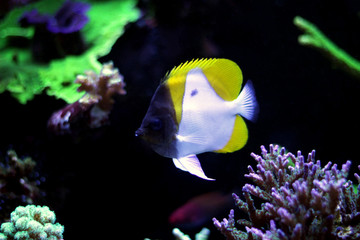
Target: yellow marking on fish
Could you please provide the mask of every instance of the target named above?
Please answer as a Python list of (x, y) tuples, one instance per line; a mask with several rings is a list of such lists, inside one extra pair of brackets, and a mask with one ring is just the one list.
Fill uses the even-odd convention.
[(230, 60), (226, 59), (195, 59), (197, 60), (188, 61), (179, 65), (179, 66), (173, 68), (170, 72), (166, 74), (165, 79), (162, 83), (167, 85), (170, 91), (172, 101), (174, 106), (177, 124), (180, 124), (182, 113), (182, 104), (185, 88), (186, 77), (190, 70), (197, 68), (200, 68), (204, 73), (212, 87), (219, 96), (225, 100), (228, 101), (234, 100), (238, 95), (240, 91), (242, 82), (242, 73), (237, 64)]
[(229, 141), (228, 142), (223, 148), (215, 151), (215, 152), (220, 153), (227, 153), (236, 151), (244, 147), (248, 139), (248, 131), (245, 122), (242, 117), (238, 116), (236, 116), (232, 134)]

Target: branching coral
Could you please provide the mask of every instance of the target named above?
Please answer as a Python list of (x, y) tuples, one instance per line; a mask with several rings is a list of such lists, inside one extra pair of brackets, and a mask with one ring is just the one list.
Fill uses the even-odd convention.
[[(214, 225), (229, 239), (339, 239), (360, 239), (360, 199), (359, 194), (354, 192), (352, 181), (346, 181), (351, 164), (350, 160), (343, 164), (341, 170), (337, 170), (337, 165), (329, 162), (322, 168), (320, 161), (315, 161), (315, 151), (310, 152), (306, 161), (299, 150), (296, 156), (291, 153), (286, 153), (284, 148), (270, 145), (269, 153), (262, 145), (262, 156), (251, 153), (252, 157), (257, 161), (257, 168), (256, 172), (251, 166), (248, 167), (249, 171), (245, 176), (253, 181), (257, 186), (246, 184), (242, 189), (245, 202), (237, 194), (233, 194), (236, 204), (240, 210), (248, 214), (250, 220), (238, 220), (238, 224), (245, 226), (246, 232), (236, 229), (233, 210), (229, 213), (229, 218), (220, 222), (214, 218)], [(255, 206), (256, 202), (253, 197), (262, 201), (260, 209)], [(356, 176), (360, 183), (360, 177)]]
[(21, 204), (32, 204), (40, 195), (40, 190), (38, 186), (39, 180), (35, 180), (34, 174), (34, 170), (36, 163), (29, 157), (22, 159), (18, 157), (15, 151), (9, 150), (7, 154), (7, 158), (4, 158), (0, 163), (0, 207), (1, 211), (0, 215), (1, 219), (6, 219), (13, 208)]
[(103, 65), (99, 75), (98, 75), (93, 71), (87, 71), (85, 76), (83, 75), (78, 75), (75, 82), (80, 84), (80, 87), (78, 89), (79, 92), (84, 91), (87, 93), (78, 101), (83, 105), (86, 106), (97, 104), (99, 108), (103, 111), (109, 111), (112, 109), (113, 101), (112, 97), (116, 94), (124, 95), (127, 92), (124, 90), (125, 84), (123, 80), (123, 76), (120, 74), (118, 69), (114, 67), (112, 61)]
[(16, 239), (14, 240), (27, 239), (39, 239), (37, 240), (47, 239), (58, 240), (63, 238), (63, 234), (64, 228), (61, 224), (55, 223), (56, 219), (55, 213), (46, 206), (41, 206), (29, 205), (25, 207), (20, 206), (15, 209), (11, 214), (11, 222), (3, 223), (1, 226), (0, 240), (9, 240)]
[[(73, 126), (85, 125), (91, 128), (96, 128), (106, 124), (114, 102), (112, 98), (116, 94), (123, 95), (127, 93), (124, 89), (125, 85), (122, 75), (119, 73), (118, 69), (114, 67), (112, 62), (103, 65), (99, 75), (98, 75), (93, 71), (87, 71), (85, 75), (78, 75), (75, 82), (80, 84), (78, 91), (80, 92), (85, 91), (84, 96), (74, 103), (69, 105), (53, 114), (48, 123), (48, 127), (54, 132), (60, 134), (69, 133), (73, 130)], [(78, 124), (81, 122), (86, 124)]]
[(315, 25), (301, 17), (298, 16), (294, 18), (294, 23), (300, 30), (305, 31), (303, 35), (299, 36), (298, 40), (301, 45), (312, 47), (322, 52), (340, 67), (354, 76), (360, 79), (360, 62), (351, 56), (340, 48), (322, 33)]

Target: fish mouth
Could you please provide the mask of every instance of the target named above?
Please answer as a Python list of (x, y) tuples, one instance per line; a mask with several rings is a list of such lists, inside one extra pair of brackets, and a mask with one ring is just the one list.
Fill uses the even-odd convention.
[(152, 138), (148, 135), (146, 129), (140, 127), (140, 128), (135, 131), (135, 136), (140, 138), (148, 143), (151, 148), (157, 153), (162, 156), (172, 158), (177, 156), (177, 151), (175, 147), (175, 142), (173, 141), (165, 143), (159, 142)]
[(153, 143), (154, 141), (151, 137), (150, 138), (146, 129), (140, 127), (140, 128), (135, 131), (135, 137), (137, 137), (149, 143)]
[(143, 140), (150, 144), (157, 144), (157, 142), (152, 138), (148, 135), (148, 131), (145, 129), (141, 127), (135, 131), (135, 137), (138, 137)]
[(145, 133), (145, 131), (141, 128), (140, 128), (135, 131), (135, 135), (136, 137), (140, 137), (140, 138), (144, 137)]

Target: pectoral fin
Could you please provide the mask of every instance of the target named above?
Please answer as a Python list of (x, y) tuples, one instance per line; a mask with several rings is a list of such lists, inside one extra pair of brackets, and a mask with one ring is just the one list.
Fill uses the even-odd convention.
[(196, 155), (188, 155), (188, 156), (180, 158), (179, 159), (173, 158), (173, 161), (176, 167), (184, 171), (188, 171), (188, 172), (201, 178), (207, 180), (214, 180), (216, 179), (209, 178), (206, 176)]

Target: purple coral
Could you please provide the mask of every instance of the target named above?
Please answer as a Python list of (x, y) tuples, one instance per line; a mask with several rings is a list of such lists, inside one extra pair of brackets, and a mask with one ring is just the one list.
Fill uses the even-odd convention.
[(91, 5), (80, 2), (74, 2), (67, 0), (63, 4), (54, 15), (38, 13), (38, 10), (34, 9), (28, 12), (25, 12), (19, 21), (24, 28), (30, 25), (35, 25), (35, 32), (32, 41), (32, 46), (31, 46), (33, 58), (40, 62), (48, 62), (53, 59), (62, 58), (68, 55), (78, 55), (84, 52), (86, 48), (85, 43), (81, 34), (80, 31), (85, 25), (89, 19), (86, 14)]
[(90, 7), (88, 4), (80, 2), (74, 2), (67, 0), (57, 12), (53, 16), (48, 14), (43, 14), (39, 13), (36, 9), (24, 13), (20, 20), (23, 25), (31, 25), (42, 24), (46, 25), (47, 30), (53, 33), (61, 33), (66, 34), (76, 32), (82, 29), (89, 19), (86, 15), (86, 13)]
[[(245, 201), (233, 193), (236, 205), (249, 216), (249, 220), (240, 220), (236, 222), (244, 226), (247, 231), (241, 231), (236, 228), (233, 211), (230, 212), (229, 218), (220, 222), (214, 218), (214, 225), (229, 239), (326, 239), (360, 239), (360, 195), (354, 191), (352, 182), (346, 180), (352, 162), (348, 161), (338, 170), (337, 165), (330, 162), (322, 168), (320, 161), (315, 161), (315, 150), (309, 153), (306, 161), (299, 150), (296, 156), (291, 153), (286, 153), (285, 149), (270, 145), (269, 153), (262, 145), (262, 157), (253, 153), (250, 155), (258, 162), (256, 171), (249, 165), (249, 174), (244, 175), (253, 181), (257, 186), (246, 184), (242, 190)], [(261, 208), (256, 209), (253, 196), (262, 201)], [(360, 178), (356, 173), (356, 177), (360, 180)]]
[(39, 13), (36, 9), (33, 9), (33, 10), (26, 12), (23, 14), (19, 21), (23, 26), (39, 24), (45, 24), (49, 21), (50, 17), (49, 15)]
[(65, 34), (75, 32), (81, 30), (85, 25), (89, 19), (86, 15), (86, 13), (90, 7), (87, 3), (66, 1), (59, 10), (58, 10), (53, 18), (50, 18), (47, 24), (47, 27), (50, 32), (57, 33), (61, 33)]

